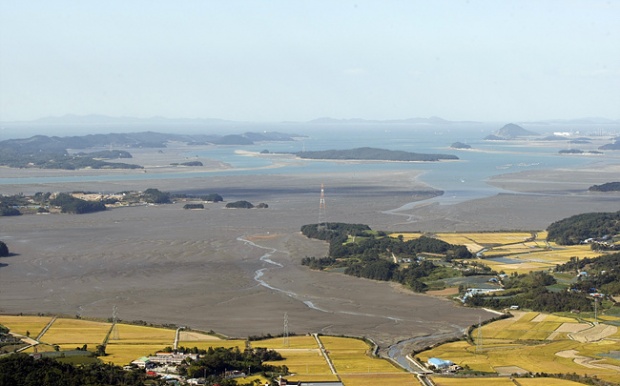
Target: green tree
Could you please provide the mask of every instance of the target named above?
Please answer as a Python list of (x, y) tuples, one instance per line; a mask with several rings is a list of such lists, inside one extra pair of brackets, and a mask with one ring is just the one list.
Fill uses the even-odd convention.
[(144, 191), (144, 200), (149, 203), (154, 203), (159, 204), (170, 203), (170, 194), (166, 192), (162, 192), (157, 189), (153, 188), (149, 188)]

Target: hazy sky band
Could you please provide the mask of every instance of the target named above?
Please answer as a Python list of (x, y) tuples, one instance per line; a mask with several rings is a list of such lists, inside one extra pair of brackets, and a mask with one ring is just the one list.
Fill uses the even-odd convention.
[(111, 116), (213, 118), (252, 121), (310, 120), (324, 115), (339, 118), (392, 119), (435, 116), (453, 120), (511, 121), (596, 116), (620, 119), (620, 1), (275, 1), (6, 1), (0, 2), (0, 121), (26, 120), (68, 114), (106, 114)]

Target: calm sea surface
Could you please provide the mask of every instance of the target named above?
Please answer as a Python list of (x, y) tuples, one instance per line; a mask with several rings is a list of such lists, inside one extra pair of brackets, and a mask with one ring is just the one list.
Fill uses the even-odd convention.
[[(594, 150), (593, 145), (572, 145), (565, 141), (557, 141), (543, 147), (508, 141), (486, 141), (482, 139), (497, 129), (502, 125), (478, 124), (412, 125), (398, 124), (283, 124), (272, 125), (254, 125), (235, 127), (236, 133), (251, 131), (276, 131), (298, 134), (303, 137), (293, 142), (262, 143), (249, 146), (229, 146), (188, 153), (188, 157), (198, 156), (218, 160), (230, 164), (234, 169), (221, 171), (171, 174), (105, 175), (71, 177), (2, 178), (0, 171), (0, 184), (23, 184), (91, 181), (113, 181), (143, 179), (188, 178), (208, 178), (213, 175), (290, 174), (345, 172), (422, 170), (420, 180), (446, 193), (435, 200), (445, 204), (493, 195), (502, 191), (487, 184), (485, 180), (495, 175), (534, 169), (570, 168), (596, 162), (603, 163), (620, 163), (620, 154), (607, 153), (603, 156), (560, 155), (558, 150), (574, 148)], [(455, 161), (420, 163), (378, 162), (348, 163), (324, 161), (293, 162), (282, 167), (269, 167), (273, 163), (269, 159), (236, 154), (235, 150), (282, 152), (298, 152), (306, 150), (348, 149), (366, 146), (423, 153), (439, 153), (456, 155), (461, 160)], [(579, 132), (578, 136), (590, 136), (601, 131), (597, 126), (540, 125), (523, 127), (544, 135), (556, 132)], [(470, 145), (472, 150), (452, 150), (449, 145), (458, 141)], [(620, 125), (605, 125), (605, 133), (620, 133)], [(173, 132), (155, 128), (143, 127), (141, 131)], [(205, 133), (213, 133), (218, 131), (204, 129)], [(177, 127), (174, 131), (180, 133), (182, 129)]]

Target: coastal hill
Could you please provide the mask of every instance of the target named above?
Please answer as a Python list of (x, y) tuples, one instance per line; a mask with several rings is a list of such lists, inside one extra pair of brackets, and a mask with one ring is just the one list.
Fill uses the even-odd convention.
[(445, 154), (429, 154), (408, 152), (366, 147), (347, 150), (336, 150), (314, 151), (308, 151), (295, 153), (296, 156), (305, 159), (353, 160), (408, 161), (429, 161), (452, 160), (459, 160), (457, 156)]
[(484, 138), (487, 140), (492, 140), (513, 139), (518, 137), (527, 136), (535, 136), (540, 134), (527, 130), (520, 126), (512, 123), (510, 123), (505, 125), (500, 129), (496, 131), (491, 135)]

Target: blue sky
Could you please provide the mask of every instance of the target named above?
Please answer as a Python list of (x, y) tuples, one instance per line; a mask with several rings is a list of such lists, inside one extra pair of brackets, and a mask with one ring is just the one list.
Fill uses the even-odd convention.
[(451, 120), (518, 121), (559, 118), (599, 117), (620, 118), (620, 1), (573, 1), (497, 1), (342, 1), (235, 1), (54, 0), (50, 1), (7, 0), (0, 2), (0, 121), (26, 120), (69, 114), (102, 114), (114, 116), (189, 118), (216, 118), (246, 121), (305, 121), (320, 117), (382, 119), (437, 116)]

